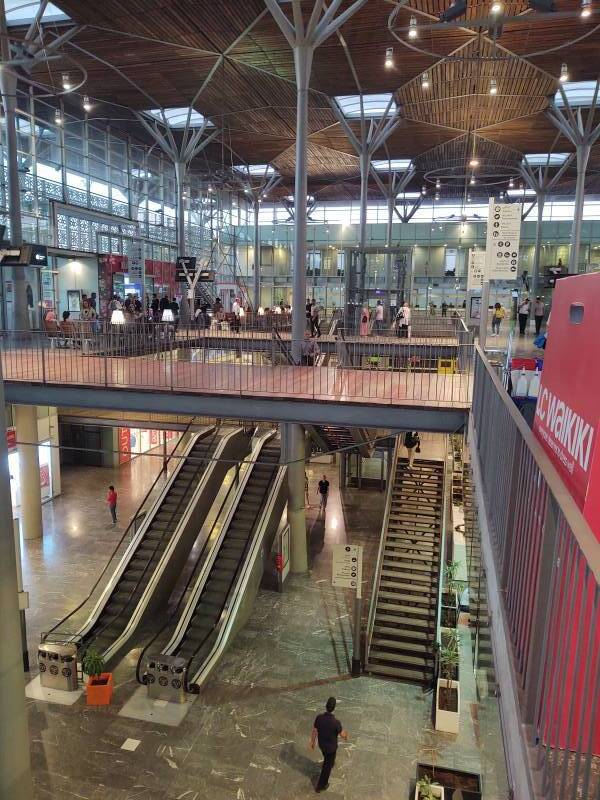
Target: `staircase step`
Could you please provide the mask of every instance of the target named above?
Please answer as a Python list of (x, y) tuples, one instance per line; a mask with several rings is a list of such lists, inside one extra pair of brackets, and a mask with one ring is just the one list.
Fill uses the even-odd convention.
[(402, 680), (421, 684), (431, 681), (431, 675), (423, 670), (414, 670), (392, 667), (394, 666), (372, 663), (369, 660), (366, 669), (369, 673), (380, 674), (386, 676), (393, 677)]
[(425, 630), (417, 630), (405, 628), (396, 628), (389, 625), (381, 625), (376, 623), (373, 628), (373, 632), (374, 636), (382, 637), (386, 637), (386, 641), (397, 640), (408, 641), (412, 640), (420, 642), (429, 642), (433, 639)]
[(410, 617), (415, 616), (419, 618), (430, 620), (433, 624), (435, 620), (435, 608), (424, 608), (420, 606), (413, 606), (403, 603), (396, 603), (392, 602), (387, 599), (379, 600), (379, 598), (376, 606), (377, 610), (387, 614), (394, 613)]
[(437, 563), (439, 560), (438, 556), (434, 554), (423, 555), (419, 553), (413, 553), (415, 552), (407, 553), (405, 550), (396, 548), (394, 545), (386, 543), (384, 554), (387, 556), (405, 561), (410, 561), (414, 560), (429, 563)]
[(416, 655), (412, 656), (396, 653), (392, 653), (372, 647), (369, 653), (369, 663), (373, 659), (380, 661), (389, 662), (398, 666), (398, 667), (409, 666), (422, 668), (425, 671), (429, 671), (433, 672), (433, 660), (423, 656)]
[(431, 584), (423, 583), (413, 583), (402, 581), (393, 580), (383, 576), (380, 580), (380, 587), (386, 590), (407, 591), (411, 592), (430, 593), (431, 591)]
[(403, 592), (393, 591), (386, 589), (379, 590), (378, 598), (378, 602), (384, 600), (390, 600), (408, 604), (415, 603), (421, 606), (426, 606), (428, 610), (432, 603), (432, 596), (429, 592), (418, 594), (408, 594)]
[(399, 582), (400, 584), (404, 583), (411, 585), (419, 586), (423, 588), (428, 587), (437, 586), (438, 578), (436, 570), (422, 572), (412, 571), (407, 566), (406, 570), (395, 570), (384, 564), (381, 573), (381, 582), (388, 581), (392, 583)]
[(426, 577), (434, 576), (437, 582), (437, 567), (428, 559), (427, 563), (416, 563), (407, 564), (397, 560), (393, 560), (392, 558), (384, 557), (383, 562), (383, 567), (389, 570), (396, 569), (400, 572), (404, 573), (408, 572), (416, 574), (417, 572)]

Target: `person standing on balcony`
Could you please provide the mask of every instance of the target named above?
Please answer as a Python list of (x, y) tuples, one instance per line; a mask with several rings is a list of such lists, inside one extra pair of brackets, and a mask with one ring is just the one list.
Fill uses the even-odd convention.
[(374, 329), (375, 333), (380, 335), (383, 331), (384, 313), (384, 308), (382, 300), (378, 300), (376, 305), (375, 314)]
[(361, 316), (359, 330), (359, 336), (367, 336), (369, 332), (369, 309), (364, 305), (361, 312)]
[(396, 319), (396, 328), (397, 336), (401, 338), (410, 338), (411, 316), (411, 310), (406, 301), (405, 301), (398, 312)]
[(535, 330), (536, 336), (540, 334), (545, 310), (545, 305), (541, 296), (537, 296), (534, 305), (533, 312), (534, 310)]
[(502, 321), (505, 317), (506, 313), (504, 309), (499, 302), (496, 302), (493, 309), (492, 318), (492, 336), (499, 336), (500, 325)]
[(320, 307), (317, 301), (313, 298), (310, 311), (311, 315), (310, 319), (311, 325), (311, 334), (314, 338), (315, 334), (319, 339), (321, 335), (319, 316), (320, 312)]
[(531, 303), (529, 297), (526, 296), (520, 303), (518, 307), (519, 329), (520, 335), (525, 335), (529, 318), (531, 307)]
[(241, 307), (240, 303), (236, 297), (233, 303), (232, 308), (232, 312), (233, 316), (232, 321), (232, 328), (235, 333), (239, 333), (240, 329), (240, 317)]
[(114, 486), (109, 484), (107, 496), (106, 500), (110, 511), (113, 525), (116, 525), (117, 521), (117, 502), (118, 496)]
[(312, 303), (309, 297), (306, 300), (305, 313), (306, 311), (306, 327), (312, 334), (311, 313)]

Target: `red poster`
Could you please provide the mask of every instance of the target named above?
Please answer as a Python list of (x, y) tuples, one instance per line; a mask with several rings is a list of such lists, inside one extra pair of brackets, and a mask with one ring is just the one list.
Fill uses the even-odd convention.
[(39, 471), (40, 473), (40, 484), (41, 488), (49, 487), (50, 483), (50, 474), (48, 465), (40, 465)]
[(159, 445), (159, 431), (157, 430), (152, 430), (154, 429), (150, 430), (150, 447), (153, 448)]
[(9, 452), (17, 448), (17, 442), (16, 429), (13, 427), (8, 427), (6, 434), (7, 445)]
[(124, 428), (118, 427), (118, 440), (119, 460), (119, 464), (126, 463), (131, 460), (130, 429), (128, 428)]

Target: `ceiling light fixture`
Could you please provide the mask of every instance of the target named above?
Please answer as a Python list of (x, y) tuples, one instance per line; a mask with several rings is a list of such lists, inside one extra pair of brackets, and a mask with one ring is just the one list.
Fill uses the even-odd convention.
[(441, 187), (441, 183), (439, 178), (437, 178), (435, 186), (438, 191)]
[(471, 176), (470, 181), (470, 185), (475, 185), (476, 181), (474, 176)]
[(62, 76), (62, 84), (65, 91), (69, 91), (72, 89), (72, 85), (69, 74), (67, 73), (63, 73)]
[(422, 90), (428, 90), (430, 86), (429, 78), (429, 74), (428, 72), (424, 72), (422, 76), (422, 80), (421, 85)]
[(469, 163), (469, 165), (471, 168), (475, 168), (479, 166), (479, 161), (476, 157), (472, 157)]
[(409, 24), (408, 36), (410, 39), (414, 39), (418, 37), (417, 21), (415, 16), (411, 16)]
[(498, 90), (496, 78), (491, 78), (490, 81), (489, 91), (490, 95), (496, 95)]
[(62, 115), (60, 109), (57, 108), (55, 111), (54, 120), (57, 125), (62, 125), (63, 119), (62, 120)]
[(502, 3), (498, 1), (500, 0), (494, 0), (490, 8), (490, 13), (494, 15), (500, 14), (501, 13), (503, 9)]
[(569, 76), (568, 67), (566, 63), (563, 63), (561, 66), (560, 77), (559, 75), (559, 80), (561, 83), (565, 83), (569, 80)]
[(424, 184), (421, 189), (421, 193), (422, 195), (426, 195), (427, 191), (427, 188)]
[(389, 69), (393, 68), (394, 64), (393, 57), (393, 47), (388, 47), (385, 52), (385, 59), (384, 64), (385, 68)]
[(434, 201), (439, 201), (440, 197), (439, 193), (437, 191), (434, 198), (436, 200)]
[(514, 182), (513, 178), (510, 178), (508, 186), (512, 189), (513, 187), (514, 189)]
[(90, 112), (92, 109), (92, 105), (88, 96), (86, 94), (83, 99), (83, 108), (85, 112)]
[(582, 18), (586, 18), (592, 15), (593, 11), (592, 4), (591, 0), (581, 0), (581, 10), (580, 14)]

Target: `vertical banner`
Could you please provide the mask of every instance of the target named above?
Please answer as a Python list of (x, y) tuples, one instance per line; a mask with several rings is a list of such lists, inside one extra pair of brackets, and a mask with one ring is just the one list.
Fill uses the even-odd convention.
[(486, 279), (486, 251), (479, 248), (473, 248), (469, 251), (467, 285), (467, 291), (474, 290), (481, 290)]
[(492, 197), (489, 202), (486, 248), (486, 280), (517, 280), (522, 204), (518, 203), (509, 204), (498, 202)]
[(144, 244), (142, 239), (132, 239), (128, 260), (128, 270), (129, 278), (131, 282), (139, 284), (141, 288), (142, 297), (139, 299), (143, 299), (144, 289)]

